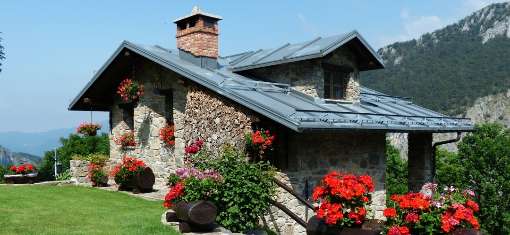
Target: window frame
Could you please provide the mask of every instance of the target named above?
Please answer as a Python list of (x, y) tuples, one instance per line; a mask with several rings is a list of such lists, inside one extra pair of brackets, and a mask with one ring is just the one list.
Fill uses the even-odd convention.
[[(322, 65), (324, 76), (323, 80), (324, 84), (323, 88), (324, 90), (324, 99), (340, 100), (345, 99), (348, 82), (350, 77), (354, 70), (353, 68), (347, 66), (343, 66), (331, 64), (323, 63)], [(334, 92), (336, 91), (341, 91), (340, 94)], [(340, 79), (337, 78), (340, 77)]]

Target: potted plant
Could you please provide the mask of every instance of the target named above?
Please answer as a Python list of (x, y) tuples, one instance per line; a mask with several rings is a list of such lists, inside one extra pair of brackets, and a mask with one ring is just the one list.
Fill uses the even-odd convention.
[(121, 97), (122, 101), (127, 103), (131, 102), (135, 102), (142, 96), (143, 96), (144, 91), (143, 90), (143, 85), (140, 84), (136, 81), (131, 80), (133, 79), (125, 78), (119, 85), (117, 89), (117, 94)]
[(36, 167), (29, 163), (25, 163), (18, 166), (13, 165), (9, 167), (8, 174), (4, 175), (4, 179), (6, 183), (21, 184), (30, 183), (34, 183), (36, 180), (38, 173), (37, 175)]
[(358, 234), (379, 234), (380, 231), (362, 228), (363, 223), (367, 221), (366, 216), (368, 211), (367, 207), (371, 202), (371, 197), (370, 192), (374, 192), (374, 185), (371, 177), (367, 175), (358, 176), (351, 174), (343, 174), (333, 171), (323, 177), (320, 183), (314, 190), (312, 196), (313, 200), (320, 204), (316, 209), (316, 215), (309, 220), (307, 228), (307, 234)]
[(116, 165), (113, 169), (110, 174), (114, 179), (120, 190), (132, 190), (136, 193), (141, 192), (151, 192), (155, 181), (155, 177), (151, 169), (145, 165), (143, 161), (133, 157), (125, 156), (120, 163)]
[(121, 134), (120, 137), (114, 139), (115, 143), (121, 147), (121, 148), (125, 149), (136, 146), (136, 143), (134, 133), (133, 131), (128, 131), (128, 132)]
[(96, 123), (81, 123), (77, 128), (76, 132), (85, 136), (95, 136), (97, 135), (97, 131), (101, 129), (101, 125)]
[(173, 123), (170, 123), (160, 130), (160, 138), (167, 146), (171, 146), (175, 145), (175, 128)]
[(91, 162), (90, 162), (88, 166), (88, 172), (87, 176), (91, 182), (93, 187), (102, 187), (107, 186), (108, 180), (108, 176), (104, 170), (104, 165), (98, 164)]
[(480, 227), (478, 220), (475, 215), (479, 210), (478, 204), (473, 200), (474, 196), (474, 192), (469, 190), (460, 190), (453, 187), (446, 187), (442, 190), (437, 190), (437, 184), (428, 183), (423, 186), (421, 193), (409, 193), (402, 195), (393, 195), (390, 197), (392, 206), (384, 210), (384, 215), (387, 219), (385, 230), (386, 234), (396, 235), (403, 234), (477, 234)]
[(211, 170), (202, 170), (192, 167), (178, 168), (175, 173), (170, 175), (168, 184), (170, 187), (169, 191), (165, 197), (164, 207), (173, 209), (175, 212), (175, 220), (180, 222), (180, 232), (203, 231), (209, 231), (213, 228), (217, 213), (217, 208), (214, 203), (208, 200), (217, 190), (224, 178), (217, 171)]
[(261, 160), (266, 158), (269, 153), (273, 150), (273, 144), (276, 137), (268, 130), (261, 129), (245, 134), (246, 146), (246, 151), (250, 158), (254, 160)]

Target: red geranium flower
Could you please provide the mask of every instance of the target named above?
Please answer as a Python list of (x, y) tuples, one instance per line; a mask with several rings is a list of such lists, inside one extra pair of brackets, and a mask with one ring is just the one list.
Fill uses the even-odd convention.
[(386, 208), (385, 210), (384, 208), (383, 214), (385, 217), (390, 218), (395, 218), (397, 215), (396, 209), (394, 208)]

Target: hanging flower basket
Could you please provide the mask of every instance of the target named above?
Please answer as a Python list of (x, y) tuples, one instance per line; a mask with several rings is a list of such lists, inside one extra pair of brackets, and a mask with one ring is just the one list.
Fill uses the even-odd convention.
[(173, 123), (170, 123), (160, 130), (160, 138), (167, 146), (171, 146), (175, 145), (175, 128)]
[(77, 127), (76, 132), (85, 136), (95, 136), (97, 135), (97, 131), (101, 129), (102, 126), (100, 124), (94, 123), (84, 123), (86, 122), (82, 123)]
[(136, 145), (134, 134), (132, 131), (130, 131), (123, 134), (120, 137), (116, 138), (114, 136), (114, 139), (115, 143), (123, 148), (135, 147)]
[(136, 81), (134, 81), (128, 78), (125, 78), (119, 85), (117, 89), (117, 94), (119, 94), (123, 102), (129, 103), (132, 102), (136, 102), (139, 98), (143, 96), (144, 91), (143, 89), (143, 85), (140, 84)]

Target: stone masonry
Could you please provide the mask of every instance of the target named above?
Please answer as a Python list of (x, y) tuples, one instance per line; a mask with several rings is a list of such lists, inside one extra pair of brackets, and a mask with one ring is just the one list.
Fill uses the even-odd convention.
[(177, 30), (176, 38), (177, 44), (177, 48), (181, 49), (190, 53), (196, 56), (203, 56), (213, 58), (217, 58), (219, 53), (218, 50), (218, 36), (219, 32), (218, 26), (215, 19), (209, 24), (206, 23), (207, 20), (211, 21), (211, 19), (205, 19), (204, 17), (198, 16), (196, 23), (192, 26), (188, 24), (185, 28), (181, 28), (178, 23)]
[[(375, 218), (381, 219), (383, 210), (385, 206), (385, 133), (374, 134), (364, 133), (340, 133), (334, 134), (318, 133), (314, 134), (290, 133), (288, 141), (288, 149), (289, 167), (278, 174), (278, 178), (304, 197), (310, 197), (313, 189), (324, 175), (333, 170), (341, 172), (370, 175), (373, 179), (376, 187), (372, 197), (371, 215)], [(264, 223), (280, 234), (306, 234), (305, 229), (281, 211), (273, 207), (269, 215), (264, 218)], [(281, 202), (306, 221), (314, 215), (313, 211), (308, 209), (294, 197), (282, 189), (278, 189), (277, 201)], [(308, 195), (304, 195), (306, 184), (308, 184)]]
[(354, 56), (348, 49), (339, 49), (321, 60), (312, 60), (300, 61), (286, 64), (260, 68), (251, 70), (248, 72), (242, 72), (246, 75), (255, 79), (267, 80), (274, 82), (288, 84), (294, 89), (312, 97), (320, 98), (324, 98), (324, 68), (323, 64), (333, 65), (353, 70), (349, 74), (345, 81), (346, 85), (344, 93), (344, 101), (353, 102), (359, 102), (360, 96), (359, 70), (354, 62)]

